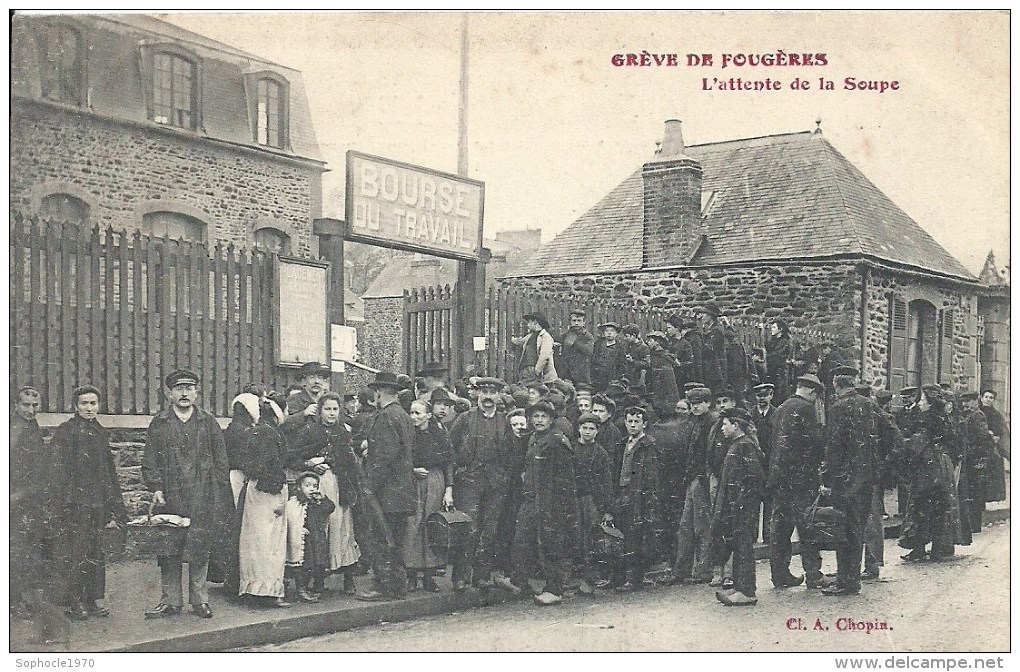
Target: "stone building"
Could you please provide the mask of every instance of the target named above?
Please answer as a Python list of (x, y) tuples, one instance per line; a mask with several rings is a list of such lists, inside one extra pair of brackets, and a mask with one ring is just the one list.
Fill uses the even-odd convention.
[(666, 121), (665, 136), (655, 155), (570, 226), (502, 280), (515, 287), (564, 295), (624, 298), (638, 303), (685, 311), (715, 300), (725, 313), (758, 322), (781, 316), (795, 326), (840, 335), (861, 367), (862, 379), (879, 388), (945, 381), (960, 389), (978, 384), (982, 345), (1006, 349), (1009, 335), (996, 332), (994, 342), (981, 343), (982, 299), (988, 288), (886, 196), (816, 130), (690, 146), (684, 144), (679, 120)]
[(250, 247), (254, 244), (304, 257), (317, 251), (317, 242), (311, 232), (312, 220), (321, 215), (321, 177), (326, 168), (318, 147), (301, 73), (159, 20), (141, 15), (15, 16), (11, 23), (11, 209), (125, 232), (135, 230), (214, 244), (221, 241)]

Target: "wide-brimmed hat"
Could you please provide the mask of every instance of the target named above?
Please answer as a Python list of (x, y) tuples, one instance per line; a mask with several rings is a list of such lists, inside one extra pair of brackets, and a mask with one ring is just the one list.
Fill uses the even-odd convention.
[(298, 379), (303, 378), (307, 376), (319, 374), (329, 376), (331, 372), (330, 368), (317, 361), (310, 362), (307, 362), (301, 366), (298, 372)]
[(808, 373), (800, 376), (795, 380), (795, 384), (812, 388), (817, 392), (824, 392), (825, 388), (816, 375)]
[(417, 377), (439, 377), (448, 372), (449, 368), (437, 361), (430, 361), (423, 366), (415, 375)]
[(379, 371), (376, 375), (375, 379), (366, 385), (370, 388), (384, 387), (396, 390), (400, 390), (403, 386), (399, 381), (396, 373), (389, 371)]
[(433, 390), (429, 396), (429, 400), (433, 405), (437, 403), (443, 403), (451, 405), (454, 405), (455, 401), (454, 399), (445, 388), (440, 387)]
[(522, 318), (525, 322), (530, 321), (534, 321), (538, 323), (543, 329), (547, 330), (551, 327), (548, 321), (541, 313), (527, 313)]

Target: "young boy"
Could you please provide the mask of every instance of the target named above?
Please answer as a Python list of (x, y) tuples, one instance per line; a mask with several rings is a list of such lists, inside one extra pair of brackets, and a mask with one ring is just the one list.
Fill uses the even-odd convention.
[(619, 324), (612, 322), (600, 325), (601, 338), (596, 341), (592, 358), (591, 369), (592, 382), (594, 389), (600, 392), (605, 390), (611, 381), (616, 380), (624, 376), (626, 372), (627, 363), (626, 359), (627, 351), (626, 345), (617, 339), (620, 329)]
[(639, 406), (627, 407), (625, 414), (628, 435), (621, 445), (622, 460), (620, 469), (612, 473), (617, 485), (613, 519), (615, 525), (624, 535), (626, 550), (625, 560), (616, 567), (610, 584), (620, 592), (639, 589), (652, 584), (644, 579), (655, 557), (656, 545), (656, 530), (658, 526), (658, 449), (654, 439), (645, 433), (648, 424), (647, 410)]
[(329, 563), (329, 549), (327, 537), (327, 529), (329, 517), (335, 509), (335, 504), (319, 491), (319, 476), (313, 472), (302, 472), (296, 480), (296, 494), (288, 500), (286, 510), (288, 529), (288, 542), (287, 563), (289, 567), (298, 568), (298, 596), (301, 601), (312, 603), (320, 600), (324, 585), (326, 570)]
[(543, 399), (528, 409), (528, 418), (535, 432), (530, 439), (523, 481), (524, 494), (516, 525), (513, 550), (513, 591), (518, 592), (527, 587), (531, 565), (536, 562), (546, 584), (543, 592), (535, 596), (535, 603), (544, 606), (562, 602), (563, 587), (571, 571), (571, 552), (576, 536), (577, 493), (573, 451), (569, 439), (551, 428), (556, 415), (554, 407)]
[(509, 444), (510, 448), (509, 460), (510, 464), (507, 490), (496, 534), (496, 570), (493, 577), (494, 584), (502, 588), (512, 590), (511, 582), (507, 575), (512, 571), (512, 551), (517, 517), (523, 496), (523, 488), (522, 475), (525, 470), (528, 447), (531, 434), (528, 428), (527, 418), (523, 409), (517, 408), (506, 413), (510, 428)]
[(579, 590), (583, 594), (592, 594), (594, 585), (598, 582), (598, 572), (592, 553), (592, 531), (612, 519), (610, 513), (613, 491), (612, 475), (608, 453), (596, 440), (600, 425), (599, 418), (590, 413), (578, 417), (578, 439), (575, 452), (575, 467), (577, 479), (577, 491), (580, 504), (580, 528), (582, 571), (582, 579)]
[(621, 447), (624, 436), (612, 419), (616, 411), (616, 403), (604, 395), (595, 395), (592, 400), (592, 413), (600, 420), (600, 426), (596, 441), (606, 450), (611, 462), (612, 474), (618, 475), (622, 459)]

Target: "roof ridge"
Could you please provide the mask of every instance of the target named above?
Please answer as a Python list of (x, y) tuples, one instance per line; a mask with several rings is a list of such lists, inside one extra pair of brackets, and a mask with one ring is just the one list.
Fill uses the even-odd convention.
[(715, 145), (731, 144), (735, 143), (774, 138), (780, 138), (804, 135), (810, 136), (814, 133), (811, 131), (794, 131), (790, 132), (755, 136), (719, 141), (695, 144), (684, 145), (689, 148), (709, 147)]
[(865, 253), (862, 237), (863, 230), (858, 225), (850, 210), (847, 199), (832, 161), (836, 160), (832, 153), (834, 153), (845, 159), (837, 149), (823, 137), (816, 138), (826, 146), (829, 151), (824, 151), (824, 161), (829, 171), (831, 179), (841, 203), (844, 216), (844, 221), (853, 234), (855, 244), (861, 254)]

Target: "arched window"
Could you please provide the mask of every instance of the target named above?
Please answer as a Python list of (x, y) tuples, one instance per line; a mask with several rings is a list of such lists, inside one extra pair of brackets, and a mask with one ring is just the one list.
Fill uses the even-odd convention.
[(79, 31), (73, 27), (62, 23), (53, 23), (45, 27), (39, 35), (38, 43), (39, 51), (41, 95), (46, 99), (78, 106), (85, 105), (85, 56), (84, 41)]
[(193, 130), (197, 128), (198, 73), (196, 63), (180, 54), (163, 51), (158, 51), (153, 54), (152, 67), (152, 119), (157, 123)]
[(180, 213), (169, 211), (156, 211), (143, 215), (142, 232), (155, 237), (163, 237), (191, 242), (201, 242), (205, 240), (207, 227), (205, 223), (194, 217)]
[(84, 226), (88, 224), (90, 208), (83, 200), (72, 195), (64, 193), (55, 193), (44, 196), (41, 200), (39, 214), (43, 220), (72, 223)]
[(289, 236), (284, 232), (272, 227), (265, 227), (256, 231), (254, 238), (256, 248), (279, 255), (289, 255), (291, 251), (291, 241)]
[(262, 77), (258, 80), (257, 91), (256, 142), (263, 145), (279, 148), (284, 147), (284, 125), (286, 101), (284, 86), (277, 80)]

